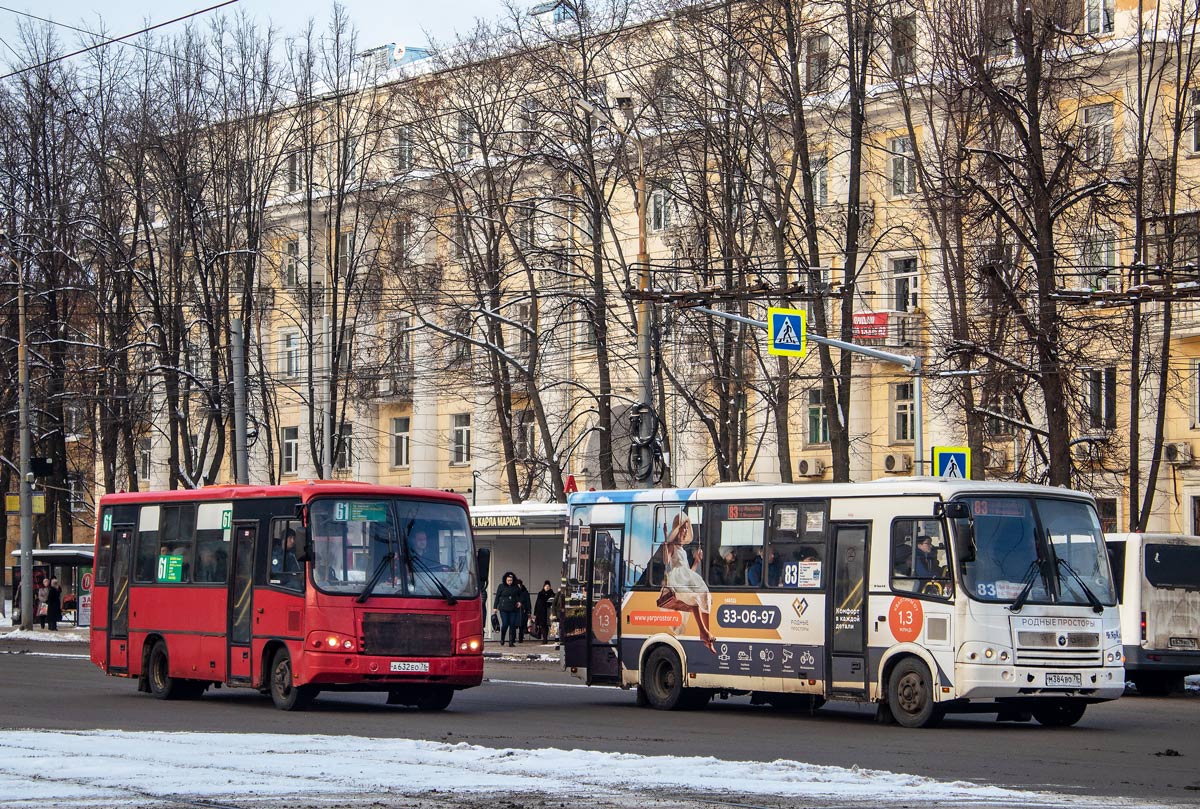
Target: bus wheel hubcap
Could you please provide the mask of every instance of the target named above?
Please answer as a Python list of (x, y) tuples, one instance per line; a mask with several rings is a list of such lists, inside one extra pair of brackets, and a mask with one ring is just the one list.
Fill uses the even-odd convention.
[(923, 685), (919, 676), (914, 673), (905, 676), (900, 680), (898, 691), (898, 699), (900, 708), (907, 713), (917, 713), (922, 709), (925, 697)]
[(289, 668), (286, 664), (281, 664), (276, 668), (275, 677), (276, 688), (281, 695), (285, 696), (289, 693), (291, 685), (291, 680)]

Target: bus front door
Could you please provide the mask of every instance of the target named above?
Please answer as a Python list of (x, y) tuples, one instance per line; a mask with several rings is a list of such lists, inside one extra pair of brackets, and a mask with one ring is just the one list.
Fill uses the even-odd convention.
[(227, 631), (229, 656), (227, 669), (230, 683), (250, 684), (252, 680), (252, 652), (251, 654), (254, 548), (258, 527), (257, 522), (236, 522), (234, 526), (233, 573), (230, 579), (228, 601), (229, 606)]
[(119, 525), (114, 528), (109, 596), (108, 649), (108, 672), (128, 672), (128, 632), (130, 581), (130, 566), (133, 530), (133, 525)]
[(616, 526), (592, 526), (592, 545), (587, 574), (586, 600), (587, 632), (587, 684), (619, 684), (621, 677), (619, 637), (620, 622), (619, 617), (620, 601), (618, 573), (622, 542), (623, 528)]
[(828, 664), (827, 693), (865, 699), (867, 693), (866, 628), (867, 554), (868, 526), (864, 524), (834, 524), (834, 563), (833, 580), (827, 612)]

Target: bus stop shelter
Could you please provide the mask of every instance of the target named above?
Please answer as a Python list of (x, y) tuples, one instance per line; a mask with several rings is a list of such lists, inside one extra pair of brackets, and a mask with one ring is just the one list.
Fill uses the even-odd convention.
[[(63, 621), (78, 626), (88, 626), (90, 622), (91, 577), (94, 561), (94, 546), (87, 544), (60, 543), (33, 550), (34, 582), (47, 578), (57, 578), (62, 588), (62, 599)], [(11, 566), (11, 591), (16, 607), (16, 594), (21, 583), (20, 550), (14, 550), (11, 555), (16, 561)]]

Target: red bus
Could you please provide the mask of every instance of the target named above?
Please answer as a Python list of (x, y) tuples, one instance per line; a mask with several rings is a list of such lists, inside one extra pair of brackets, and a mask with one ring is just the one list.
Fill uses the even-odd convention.
[(139, 690), (163, 699), (195, 698), (212, 686), (250, 687), (270, 694), (277, 708), (302, 709), (321, 691), (375, 691), (388, 693), (388, 703), (441, 711), (449, 704), (455, 691), (482, 683), (482, 587), (476, 570), (486, 570), (487, 558), (476, 559), (465, 497), (453, 493), (358, 483), (313, 481), (280, 486), (223, 486), (192, 490), (109, 494), (101, 498), (98, 515), (90, 657), (107, 675), (137, 678)]

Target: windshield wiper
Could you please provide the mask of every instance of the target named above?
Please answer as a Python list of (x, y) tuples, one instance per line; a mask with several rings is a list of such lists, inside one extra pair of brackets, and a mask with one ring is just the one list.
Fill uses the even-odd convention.
[(431, 580), (449, 606), (455, 605), (457, 600), (445, 585), (440, 581), (432, 570), (423, 560), (409, 552), (406, 555), (410, 569), (410, 575), (414, 564)]
[(1032, 560), (1026, 573), (1022, 580), (1024, 586), (1013, 603), (1009, 606), (1009, 610), (1015, 613), (1021, 610), (1030, 596), (1038, 574), (1041, 569), (1041, 559)]
[(1090, 604), (1094, 612), (1098, 614), (1103, 612), (1103, 606), (1099, 599), (1075, 570), (1064, 558), (1056, 557), (1056, 564), (1061, 565), (1076, 581), (1082, 589)]
[(387, 568), (395, 558), (396, 554), (394, 550), (390, 550), (382, 559), (361, 593), (356, 598), (357, 603), (363, 603), (367, 599)]

